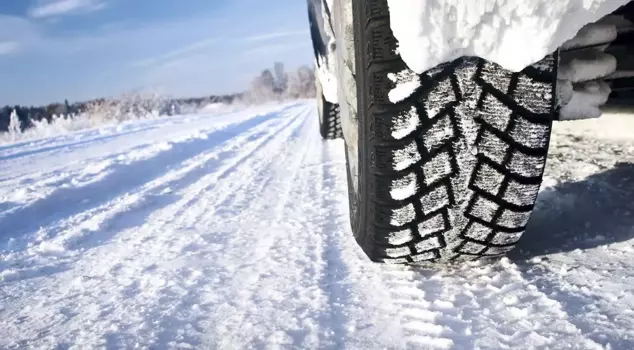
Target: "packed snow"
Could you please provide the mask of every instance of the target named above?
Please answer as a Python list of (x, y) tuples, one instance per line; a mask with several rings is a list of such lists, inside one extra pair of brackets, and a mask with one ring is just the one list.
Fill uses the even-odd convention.
[(395, 116), (393, 122), (394, 126), (391, 134), (393, 138), (397, 139), (401, 139), (412, 133), (420, 124), (420, 119), (417, 114), (417, 111), (415, 107), (411, 107), (409, 110), (400, 114)]
[[(404, 349), (409, 348), (442, 349), (634, 349), (634, 128), (634, 114), (613, 110), (600, 119), (556, 124), (551, 146), (551, 154), (535, 212), (519, 248), (502, 261), (473, 263), (459, 267), (412, 267), (377, 265), (368, 261), (349, 230), (345, 158), (342, 140), (325, 142), (320, 138), (314, 100), (281, 105), (129, 122), (0, 145), (0, 349), (87, 349), (98, 348), (201, 349), (294, 348)], [(406, 229), (389, 237), (390, 242), (407, 241), (412, 233)], [(406, 207), (397, 220), (411, 220)], [(430, 239), (422, 249), (439, 243)], [(394, 250), (393, 257), (408, 253)]]
[(415, 74), (409, 70), (403, 70), (397, 74), (393, 73), (388, 73), (388, 78), (397, 85), (387, 94), (390, 101), (394, 103), (400, 102), (410, 96), (421, 84), (419, 75)]
[(611, 90), (608, 83), (601, 81), (592, 81), (588, 82), (585, 82), (573, 89), (571, 97), (567, 104), (560, 109), (559, 118), (561, 120), (579, 119), (579, 117), (588, 118), (598, 118), (602, 115), (601, 107), (608, 101)]
[(410, 69), (419, 74), (440, 64), (464, 56), (477, 56), (496, 63), (509, 70), (518, 71), (550, 54), (567, 41), (573, 38), (582, 27), (598, 20), (626, 4), (630, 0), (485, 0), (475, 1), (453, 0), (388, 0), (391, 22), (391, 28), (398, 43), (398, 52)]

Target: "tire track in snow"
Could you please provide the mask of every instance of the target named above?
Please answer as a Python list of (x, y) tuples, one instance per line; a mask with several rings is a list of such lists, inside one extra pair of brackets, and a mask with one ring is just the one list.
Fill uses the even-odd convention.
[[(303, 133), (292, 133), (291, 138), (300, 139), (303, 148), (295, 148), (292, 141), (284, 147), (302, 152), (282, 153), (276, 163), (284, 166), (280, 169), (262, 167), (254, 186), (263, 187), (256, 183), (259, 177), (268, 185), (262, 194), (249, 187), (236, 190), (251, 193), (255, 197), (251, 206), (246, 208), (234, 219), (239, 227), (237, 231), (231, 231), (230, 239), (216, 236), (208, 239), (226, 248), (221, 252), (216, 252), (219, 256), (204, 256), (197, 259), (207, 261), (211, 267), (204, 275), (226, 276), (215, 289), (204, 292), (216, 296), (222, 292), (220, 299), (231, 301), (201, 311), (208, 315), (218, 315), (219, 319), (207, 320), (201, 329), (216, 329), (204, 347), (246, 347), (255, 344), (291, 344), (307, 346), (332, 343), (330, 331), (321, 329), (330, 325), (323, 322), (321, 315), (329, 310), (322, 292), (313, 288), (318, 284), (321, 262), (319, 249), (324, 249), (320, 233), (321, 219), (313, 220), (315, 210), (305, 210), (313, 207), (316, 200), (315, 193), (310, 193), (306, 202), (307, 189), (318, 188), (320, 169), (316, 168), (306, 175), (303, 165), (309, 157), (315, 158), (314, 150), (319, 148), (312, 145), (319, 139), (306, 132), (313, 132), (312, 123), (304, 123)], [(249, 227), (254, 218), (270, 217), (262, 226), (267, 228), (265, 237), (257, 227)], [(268, 320), (285, 320), (291, 324), (298, 322), (302, 325), (288, 328), (288, 324), (276, 324), (272, 330)], [(295, 318), (297, 311), (285, 312), (305, 307), (309, 309), (299, 313), (299, 318)], [(289, 290), (279, 285), (278, 279), (284, 279), (283, 286), (295, 286)], [(269, 175), (261, 175), (272, 171), (278, 172), (272, 181)], [(292, 301), (279, 295), (293, 295)], [(311, 308), (312, 300), (321, 301)], [(284, 304), (276, 305), (280, 297)], [(209, 227), (219, 226), (210, 221)], [(277, 307), (267, 307), (271, 302)], [(216, 217), (216, 223), (224, 219)], [(280, 227), (279, 221), (287, 223)], [(254, 246), (255, 251), (245, 247)], [(306, 203), (307, 208), (297, 203)], [(242, 330), (238, 334), (231, 330)], [(272, 201), (272, 194), (278, 201)], [(278, 295), (272, 299), (269, 294)]]
[[(219, 183), (218, 178), (231, 171), (235, 171), (240, 177), (240, 168), (249, 171), (259, 164), (247, 164), (253, 159), (261, 163), (252, 153), (266, 154), (270, 147), (262, 148), (264, 144), (276, 143), (275, 149), (283, 151), (284, 142), (275, 141), (280, 130), (285, 130), (298, 124), (296, 116), (288, 119), (282, 127), (276, 128), (258, 140), (254, 140), (247, 149), (240, 153), (237, 160), (231, 160), (228, 165), (188, 187), (180, 201), (167, 207), (154, 215), (145, 227), (120, 234), (121, 238), (116, 247), (106, 246), (85, 256), (83, 260), (78, 262), (73, 274), (53, 280), (48, 287), (39, 285), (40, 290), (53, 299), (45, 303), (50, 306), (40, 312), (45, 320), (55, 319), (56, 311), (64, 308), (70, 298), (71, 302), (81, 305), (95, 305), (103, 308), (87, 308), (81, 317), (86, 319), (79, 324), (73, 323), (64, 333), (49, 325), (43, 329), (56, 330), (58, 338), (53, 334), (39, 341), (55, 346), (67, 338), (79, 343), (96, 345), (103, 339), (81, 338), (81, 329), (91, 329), (93, 334), (106, 334), (110, 342), (132, 344), (136, 341), (131, 334), (137, 334), (147, 342), (155, 337), (153, 320), (161, 317), (163, 303), (157, 304), (161, 299), (166, 302), (175, 300), (170, 295), (176, 287), (165, 286), (166, 280), (177, 280), (185, 285), (194, 284), (200, 273), (183, 267), (185, 277), (189, 274), (192, 278), (181, 278), (177, 267), (172, 265), (166, 272), (159, 262), (168, 261), (178, 264), (173, 259), (185, 251), (198, 239), (187, 235), (195, 221), (183, 222), (189, 215), (178, 217), (183, 208), (189, 206), (189, 212), (198, 212), (194, 219), (213, 215), (213, 201), (206, 197), (215, 195), (210, 186), (227, 187), (224, 191), (220, 190), (218, 201), (222, 201), (238, 181)], [(96, 298), (84, 289), (98, 289), (104, 294), (116, 297), (118, 283), (124, 285), (123, 298), (119, 301), (122, 305), (114, 306), (99, 301), (103, 296)], [(23, 310), (18, 307), (5, 310), (4, 318), (19, 318)], [(60, 296), (60, 288), (65, 285), (75, 286), (83, 291), (77, 297), (75, 288), (71, 288), (71, 293)], [(145, 295), (144, 290), (156, 293), (165, 290), (164, 297)], [(39, 339), (39, 335), (26, 333), (25, 338)], [(106, 313), (110, 319), (101, 320), (101, 313)], [(30, 299), (22, 294), (21, 299), (28, 304)], [(271, 158), (263, 157), (265, 162), (272, 162)], [(200, 198), (199, 202), (192, 202), (196, 198)], [(84, 277), (72, 278), (76, 274)], [(109, 287), (103, 283), (114, 283)], [(139, 320), (138, 324), (130, 320)], [(248, 176), (243, 181), (250, 181)], [(175, 268), (178, 275), (173, 275)], [(119, 328), (112, 331), (111, 327)]]
[[(230, 125), (219, 122), (224, 118), (240, 115), (240, 110), (217, 113), (206, 113), (191, 115), (180, 115), (169, 117), (164, 116), (159, 118), (122, 122), (91, 129), (72, 132), (66, 134), (49, 137), (42, 135), (43, 138), (17, 142), (5, 145), (0, 144), (0, 160), (8, 160), (47, 152), (52, 150), (75, 149), (79, 146), (95, 146), (106, 141), (130, 135), (166, 128), (172, 129), (177, 126), (197, 122), (205, 125), (205, 120), (213, 120), (215, 125), (211, 128), (204, 127), (203, 132), (208, 133)], [(12, 178), (0, 177), (0, 184)], [(255, 109), (254, 115), (262, 114)]]
[(568, 320), (568, 315), (559, 303), (543, 293), (522, 276), (519, 267), (506, 259), (496, 263), (467, 264), (461, 267), (436, 267), (428, 268), (406, 267), (384, 267), (380, 273), (384, 286), (391, 293), (390, 302), (397, 309), (407, 348), (446, 349), (510, 349), (525, 348), (551, 348), (563, 343), (574, 348), (601, 349), (600, 345), (589, 339), (573, 324)]
[[(62, 217), (68, 217), (87, 208), (93, 208), (109, 201), (161, 176), (173, 164), (177, 164), (194, 158), (208, 149), (240, 135), (240, 133), (271, 120), (276, 115), (272, 113), (254, 118), (222, 130), (213, 132), (205, 138), (192, 140), (180, 143), (172, 144), (170, 148), (149, 159), (126, 165), (97, 182), (75, 188), (61, 188), (44, 198), (12, 211), (8, 217), (0, 217), (0, 226), (4, 227), (15, 236), (24, 235), (40, 226), (54, 225)], [(39, 217), (35, 224), (23, 217)], [(85, 198), (90, 198), (90, 202), (85, 203)], [(47, 217), (45, 213), (51, 213)]]
[[(243, 173), (233, 174), (241, 181), (229, 182), (227, 188), (217, 193), (207, 191), (203, 192), (203, 197), (192, 205), (201, 206), (198, 210), (189, 210), (179, 217), (183, 223), (196, 223), (196, 231), (202, 231), (205, 226), (210, 230), (215, 230), (221, 220), (217, 215), (218, 202), (230, 207), (232, 203), (227, 201), (229, 193), (243, 192), (252, 193), (252, 185), (262, 188), (262, 184), (257, 184), (258, 179), (267, 184), (270, 180), (268, 176), (259, 176), (273, 164), (283, 160), (288, 154), (284, 146), (290, 134), (304, 123), (306, 116), (302, 114), (300, 119), (293, 122), (291, 126), (276, 134), (276, 138), (270, 142), (266, 149), (262, 149), (247, 160), (242, 168)], [(191, 254), (196, 256), (195, 260), (182, 264), (188, 266), (204, 266), (199, 272), (204, 276), (227, 276), (224, 282), (217, 281), (212, 285), (203, 282), (199, 287), (196, 300), (204, 300), (205, 292), (217, 295), (224, 287), (236, 280), (243, 281), (247, 279), (251, 284), (259, 277), (252, 274), (252, 270), (244, 270), (237, 267), (233, 267), (230, 274), (223, 274), (222, 264), (227, 260), (226, 254), (240, 254), (244, 247), (249, 247), (249, 242), (235, 246), (230, 243), (230, 239), (235, 236), (239, 237), (244, 233), (239, 230), (235, 232), (231, 232), (231, 236), (224, 234), (220, 236), (215, 232), (201, 236), (199, 242), (193, 245), (188, 245), (187, 249)], [(208, 317), (215, 315), (222, 316), (226, 315), (239, 316), (239, 312), (227, 313), (212, 310), (202, 302), (200, 312)], [(235, 301), (240, 295), (241, 282), (237, 288), (230, 288), (224, 299)], [(222, 324), (223, 319), (207, 325), (199, 325), (197, 328), (209, 330)], [(213, 255), (207, 255), (204, 248), (211, 245), (215, 247), (223, 247), (222, 251), (212, 250)], [(252, 207), (245, 208), (245, 212), (250, 213), (252, 209), (263, 205), (264, 201), (257, 201), (252, 202)], [(257, 244), (257, 252), (265, 250), (262, 244)], [(250, 254), (246, 259), (253, 259), (254, 254)], [(246, 276), (241, 276), (240, 271), (246, 271)], [(160, 340), (153, 345), (160, 346)], [(204, 319), (199, 322), (205, 323), (209, 321)], [(218, 342), (218, 337), (213, 337), (214, 341)], [(242, 224), (248, 224), (241, 220)], [(224, 337), (230, 337), (226, 333)], [(208, 348), (205, 344), (202, 348)], [(227, 330), (235, 329), (232, 327)]]
[[(612, 251), (604, 251), (603, 254), (612, 255), (613, 262), (605, 264), (602, 262), (594, 263), (592, 257), (586, 260), (590, 267), (575, 264), (569, 265), (569, 259), (558, 259), (558, 257), (544, 261), (537, 260), (520, 264), (521, 269), (525, 277), (543, 293), (560, 303), (568, 318), (584, 335), (605, 349), (631, 349), (634, 345), (634, 315), (632, 302), (629, 297), (633, 294), (632, 286), (634, 282), (634, 278), (627, 272), (629, 262), (621, 262), (619, 256), (631, 253), (631, 246), (624, 252), (617, 248)], [(581, 256), (586, 252), (578, 252)]]
[[(218, 330), (211, 339), (224, 339), (219, 343), (210, 339), (207, 347), (228, 348), (244, 348), (254, 346), (275, 346), (309, 348), (341, 348), (347, 342), (348, 321), (345, 309), (348, 299), (343, 280), (348, 273), (336, 254), (338, 249), (330, 236), (332, 230), (338, 230), (338, 223), (344, 217), (330, 207), (337, 194), (332, 192), (334, 186), (330, 171), (321, 166), (326, 150), (316, 130), (316, 119), (312, 117), (297, 137), (302, 142), (296, 147), (288, 147), (297, 153), (290, 161), (282, 160), (280, 164), (288, 164), (289, 173), (276, 177), (250, 209), (244, 209), (247, 217), (270, 217), (271, 226), (265, 238), (249, 235), (258, 231), (241, 228), (232, 234), (236, 243), (226, 245), (245, 246), (252, 244), (258, 248), (254, 255), (247, 249), (243, 255), (233, 256), (227, 260), (243, 262), (229, 271), (231, 288), (241, 299), (208, 312), (215, 315), (236, 314), (229, 320), (210, 322), (210, 326)], [(260, 294), (277, 295), (276, 300), (261, 299)], [(271, 193), (278, 198), (274, 206), (263, 204), (271, 201)], [(267, 320), (281, 320), (285, 322), (266, 326)], [(275, 307), (261, 307), (271, 302)]]
[[(65, 218), (62, 216), (57, 222), (54, 216), (48, 222), (23, 220), (21, 215), (13, 212), (14, 219), (8, 218), (4, 221), (11, 220), (26, 227), (36, 226), (40, 227), (36, 235), (35, 243), (42, 242), (49, 244), (59, 235), (70, 230), (72, 234), (65, 234), (80, 239), (82, 235), (78, 232), (98, 231), (107, 218), (120, 211), (135, 204), (142, 205), (148, 192), (154, 197), (159, 198), (167, 194), (160, 192), (165, 190), (169, 191), (178, 190), (178, 188), (170, 188), (167, 184), (177, 181), (183, 187), (195, 181), (197, 177), (202, 176), (201, 172), (220, 165), (219, 158), (238, 151), (243, 145), (280, 122), (279, 118), (269, 113), (252, 119), (245, 126), (244, 122), (234, 126), (234, 130), (241, 126), (254, 127), (235, 135), (229, 130), (218, 130), (210, 135), (222, 132), (228, 135), (226, 141), (220, 141), (220, 146), (210, 149), (200, 148), (201, 153), (188, 159), (172, 159), (164, 169), (170, 169), (165, 174), (159, 175), (135, 189), (126, 184), (118, 189), (118, 195), (105, 189), (108, 194), (101, 199), (115, 197), (101, 204), (97, 201), (93, 206), (82, 203), (93, 198), (86, 198), (78, 203), (74, 203), (74, 209), (79, 213)], [(132, 170), (124, 168), (122, 174), (117, 175), (117, 179), (136, 175), (133, 170), (147, 163), (140, 164), (135, 164)], [(63, 206), (63, 203), (56, 203), (55, 198), (45, 198), (41, 200), (56, 206)], [(86, 188), (80, 187), (71, 190), (76, 192), (78, 197), (86, 197), (82, 192)], [(104, 179), (105, 183), (98, 184), (99, 188), (118, 185)], [(26, 208), (32, 213), (43, 208)], [(21, 240), (34, 239), (24, 234)], [(12, 249), (17, 249), (14, 241)], [(64, 247), (51, 247), (58, 250)], [(135, 183), (142, 183), (137, 179)], [(143, 216), (137, 218), (142, 220)], [(12, 235), (17, 236), (17, 232)]]
[(22, 149), (18, 152), (5, 154), (0, 155), (0, 162), (4, 162), (6, 164), (10, 161), (15, 161), (29, 156), (38, 155), (45, 153), (61, 153), (59, 152), (69, 153), (77, 149), (80, 149), (88, 145), (93, 146), (96, 144), (102, 144), (124, 136), (128, 136), (159, 128), (159, 126), (149, 126), (145, 127), (109, 135), (101, 135), (97, 137), (89, 138), (82, 140), (75, 141), (57, 144), (53, 144), (49, 146), (45, 146), (44, 144), (40, 144), (31, 150), (26, 150)]
[[(260, 345), (295, 346), (313, 348), (322, 343), (319, 335), (323, 333), (317, 321), (325, 300), (323, 294), (315, 287), (320, 269), (318, 249), (313, 243), (318, 242), (317, 231), (310, 219), (314, 214), (314, 196), (307, 196), (307, 192), (319, 182), (319, 178), (305, 171), (303, 164), (309, 159), (315, 157), (315, 143), (320, 141), (314, 133), (313, 108), (309, 117), (287, 145), (287, 149), (293, 150), (289, 159), (283, 159), (278, 162), (283, 169), (268, 169), (278, 173), (264, 191), (238, 218), (242, 223), (227, 246), (234, 246), (226, 260), (238, 262), (238, 267), (228, 268), (231, 279), (227, 294), (235, 293), (241, 297), (236, 302), (220, 305), (211, 313), (216, 315), (233, 314), (227, 320), (219, 319), (209, 323), (216, 330), (206, 346), (222, 348), (242, 348)], [(263, 217), (265, 230), (262, 235), (258, 224), (247, 224), (254, 219)], [(239, 247), (249, 245), (257, 247), (253, 253), (248, 249), (241, 254)], [(278, 324), (270, 325), (268, 320), (283, 320)], [(272, 294), (273, 298), (264, 297)]]
[(333, 343), (333, 348), (344, 349), (349, 341), (349, 332), (355, 324), (347, 311), (347, 305), (352, 304), (352, 295), (349, 290), (347, 278), (351, 274), (347, 266), (346, 259), (341, 248), (340, 236), (348, 225), (346, 216), (337, 210), (341, 197), (337, 190), (337, 177), (334, 173), (331, 156), (337, 143), (341, 152), (345, 150), (344, 145), (339, 141), (321, 143), (320, 161), (321, 165), (319, 171), (320, 175), (318, 185), (314, 187), (313, 197), (319, 198), (319, 211), (316, 218), (322, 239), (322, 245), (321, 258), (324, 264), (319, 284), (327, 298), (329, 304), (322, 317), (322, 324), (331, 325), (331, 333), (326, 335)]
[[(29, 158), (4, 163), (11, 169), (10, 174), (0, 177), (0, 191), (17, 187), (27, 187), (38, 195), (36, 199), (48, 194), (61, 186), (78, 180), (82, 182), (86, 176), (95, 174), (85, 174), (85, 168), (101, 163), (107, 165), (98, 170), (99, 174), (107, 173), (110, 167), (118, 164), (111, 160), (123, 158), (123, 164), (129, 157), (129, 153), (147, 152), (147, 148), (156, 147), (152, 140), (139, 144), (139, 139), (144, 139), (160, 130), (164, 132), (166, 128), (174, 129), (175, 126), (181, 126), (189, 122), (195, 122), (201, 119), (213, 119), (208, 116), (199, 116), (195, 118), (182, 116), (144, 121), (126, 125), (119, 125), (49, 138), (33, 142), (11, 144), (4, 148), (26, 148), (29, 154)], [(71, 145), (68, 158), (73, 159), (77, 157), (73, 150), (80, 151), (86, 148), (106, 148), (112, 141), (116, 141), (117, 148), (122, 149), (120, 153), (100, 152), (86, 155), (69, 163), (65, 157), (60, 157), (57, 152), (54, 157), (42, 155), (45, 150), (58, 150)], [(240, 121), (235, 121), (227, 123), (216, 123), (211, 127), (205, 126), (200, 130), (200, 134), (210, 135)], [(28, 167), (21, 169), (24, 163), (38, 164), (42, 162), (47, 171), (41, 171), (40, 167)], [(143, 133), (131, 141), (122, 143), (120, 138), (133, 135), (138, 133)], [(66, 160), (55, 165), (46, 164), (46, 161), (55, 158)], [(3, 152), (0, 145), (0, 155), (15, 160), (15, 154)], [(178, 143), (185, 140), (171, 140), (166, 143)], [(83, 147), (71, 147), (80, 141)], [(223, 115), (217, 115), (212, 118), (217, 119)], [(5, 170), (0, 167), (0, 174)]]
[[(174, 226), (184, 231), (185, 236), (176, 242), (167, 239), (162, 245), (168, 246), (179, 255), (183, 253), (194, 254), (202, 247), (210, 245), (210, 238), (196, 234), (194, 240), (187, 236), (187, 233), (204, 232), (204, 228), (212, 229), (214, 224), (219, 221), (217, 217), (218, 203), (231, 204), (226, 202), (229, 195), (238, 191), (246, 191), (252, 189), (244, 184), (251, 184), (254, 176), (260, 174), (252, 170), (265, 168), (274, 160), (277, 153), (285, 151), (282, 147), (289, 131), (295, 129), (303, 114), (299, 112), (298, 116), (292, 117), (285, 125), (261, 140), (248, 155), (244, 157), (233, 175), (240, 181), (225, 182), (222, 189), (200, 186), (196, 190), (187, 191), (199, 194), (190, 196), (189, 201), (185, 201), (178, 210), (171, 210), (173, 218), (163, 220), (167, 226)], [(163, 347), (166, 340), (175, 339), (184, 328), (190, 327), (191, 323), (184, 321), (175, 322), (173, 316), (168, 316), (174, 309), (178, 315), (180, 306), (192, 304), (197, 305), (196, 301), (201, 300), (200, 293), (210, 287), (215, 291), (223, 284), (210, 286), (204, 276), (217, 276), (217, 273), (195, 269), (199, 264), (187, 264), (174, 256), (173, 264), (182, 266), (185, 275), (192, 275), (196, 284), (188, 288), (189, 292), (184, 296), (179, 296), (170, 310), (165, 310), (165, 316), (147, 315), (146, 319), (155, 321), (161, 329), (156, 339), (148, 339), (150, 347)], [(198, 343), (200, 336), (186, 338), (188, 343), (194, 345)], [(209, 263), (212, 257), (198, 258), (206, 267)], [(201, 301), (198, 313), (208, 315)], [(222, 240), (214, 242), (213, 246), (218, 247), (222, 245)], [(200, 331), (208, 329), (199, 325), (194, 327)], [(147, 261), (154, 262), (157, 258), (153, 256)], [(199, 323), (206, 318), (202, 316), (198, 316)], [(162, 256), (162, 259), (170, 261), (170, 257)], [(206, 222), (206, 218), (214, 219), (210, 222)], [(230, 173), (225, 171), (220, 177)], [(165, 299), (175, 299), (165, 295)], [(256, 155), (268, 155), (264, 157)]]
[[(272, 121), (234, 139), (219, 149), (208, 152), (146, 184), (142, 188), (94, 209), (83, 212), (62, 222), (59, 226), (48, 228), (57, 234), (46, 238), (25, 250), (2, 255), (4, 262), (0, 262), (4, 271), (2, 275), (5, 281), (39, 276), (40, 272), (55, 271), (57, 266), (65, 266), (80, 257), (83, 250), (99, 245), (122, 230), (139, 225), (154, 211), (168, 205), (178, 198), (172, 193), (195, 182), (210, 170), (203, 166), (213, 160), (220, 171), (207, 176), (215, 181), (230, 170), (242, 160), (249, 156), (247, 151), (253, 152), (265, 141), (287, 125), (289, 121), (283, 122), (277, 127), (278, 121)], [(41, 266), (42, 259), (51, 255), (56, 264)], [(231, 157), (234, 152), (244, 152), (237, 154), (237, 161), (232, 163)], [(98, 237), (99, 241), (85, 242), (91, 236)], [(217, 157), (224, 156), (230, 160), (216, 161)], [(21, 268), (10, 270), (13, 264)], [(243, 149), (248, 141), (252, 146)], [(252, 140), (259, 135), (262, 140)], [(222, 166), (223, 161), (229, 165)], [(79, 254), (72, 251), (79, 250)]]
[(550, 159), (546, 168), (546, 179), (526, 234), (527, 239), (522, 241), (512, 256), (527, 280), (550, 298), (559, 301), (568, 316), (569, 321), (577, 326), (587, 337), (609, 349), (629, 349), (634, 348), (634, 276), (630, 268), (633, 249), (631, 240), (634, 235), (632, 213), (634, 209), (634, 145), (631, 132), (632, 116), (605, 115), (601, 120), (559, 124), (555, 126), (551, 142)]
[[(154, 120), (142, 123), (152, 126), (160, 126), (146, 132), (136, 137), (124, 137), (116, 134), (120, 127), (113, 128), (108, 133), (116, 133), (111, 137), (121, 137), (115, 144), (109, 143), (103, 145), (86, 143), (89, 152), (79, 150), (70, 154), (71, 163), (66, 157), (31, 157), (24, 161), (8, 163), (12, 175), (22, 173), (14, 182), (0, 182), (0, 197), (16, 203), (10, 209), (14, 211), (23, 209), (33, 205), (42, 205), (48, 196), (58, 196), (57, 200), (64, 200), (68, 192), (81, 193), (82, 189), (88, 189), (101, 183), (103, 179), (115, 177), (133, 164), (143, 164), (139, 161), (148, 162), (137, 169), (137, 173), (151, 177), (146, 169), (160, 170), (161, 161), (172, 156), (188, 157), (187, 153), (218, 145), (213, 142), (221, 143), (253, 126), (248, 123), (267, 116), (274, 116), (277, 112), (298, 106), (290, 104), (286, 106), (279, 106), (271, 114), (272, 108), (252, 108), (250, 112), (194, 116), (181, 116), (169, 122), (162, 120)], [(137, 180), (119, 177), (123, 184), (133, 183)], [(2, 190), (17, 188), (22, 189), (2, 194)], [(198, 127), (194, 130), (190, 127), (190, 122)], [(130, 125), (131, 129), (139, 129), (134, 125)], [(102, 130), (97, 130), (97, 135), (101, 134)], [(119, 189), (120, 183), (114, 183)]]
[(563, 343), (574, 348), (601, 349), (600, 345), (586, 337), (568, 318), (567, 314), (560, 304), (543, 293), (522, 276), (519, 267), (506, 259), (496, 263), (486, 263), (466, 265), (457, 269), (419, 268), (389, 267), (383, 272), (385, 284), (392, 292), (392, 301), (399, 310), (401, 322), (410, 348), (422, 347), (433, 349), (506, 349), (527, 348), (551, 348)]

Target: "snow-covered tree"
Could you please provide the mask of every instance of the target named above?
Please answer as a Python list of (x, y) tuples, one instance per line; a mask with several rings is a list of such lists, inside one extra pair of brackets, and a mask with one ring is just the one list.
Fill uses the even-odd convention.
[(275, 77), (276, 83), (276, 87), (279, 92), (284, 92), (287, 88), (288, 76), (284, 68), (284, 64), (280, 62), (276, 62), (274, 65)]
[(315, 96), (315, 75), (313, 70), (307, 66), (302, 66), (290, 74), (288, 80), (288, 85), (285, 94), (287, 98), (309, 98)]
[(250, 104), (256, 103), (262, 103), (268, 101), (284, 99), (311, 98), (315, 96), (315, 76), (314, 69), (308, 66), (301, 66), (294, 71), (289, 73), (285, 72), (283, 63), (278, 62), (274, 64), (274, 74), (268, 69), (264, 70), (260, 75), (253, 80), (249, 89), (242, 98), (243, 102)]
[(247, 94), (247, 98), (250, 103), (259, 103), (276, 99), (275, 86), (275, 80), (270, 70), (266, 69), (257, 77), (253, 81), (249, 90)]
[(10, 117), (10, 119), (8, 129), (9, 134), (13, 136), (15, 135), (16, 136), (20, 134), (21, 132), (21, 124), (22, 124), (20, 120), (16, 110), (15, 109), (11, 112)]

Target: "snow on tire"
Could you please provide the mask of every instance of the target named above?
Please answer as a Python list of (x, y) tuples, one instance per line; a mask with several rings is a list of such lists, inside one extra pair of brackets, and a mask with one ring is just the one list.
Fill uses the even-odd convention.
[(463, 58), (439, 66), (420, 75), (410, 71), (396, 53), (397, 44), (391, 33), (387, 0), (362, 0), (354, 3), (355, 50), (359, 140), (358, 151), (358, 193), (350, 195), (353, 231), (357, 241), (371, 260), (389, 263), (441, 262), (499, 256), (511, 250), (524, 231), (530, 217), (539, 188), (546, 160), (552, 121), (555, 113), (554, 92), (556, 77), (556, 56), (551, 55), (520, 72), (514, 73), (479, 58)]

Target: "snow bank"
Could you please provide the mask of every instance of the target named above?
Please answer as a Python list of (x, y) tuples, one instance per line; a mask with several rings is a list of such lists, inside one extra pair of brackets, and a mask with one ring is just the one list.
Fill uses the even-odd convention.
[(9, 132), (0, 133), (0, 144), (5, 144), (14, 142), (32, 140), (59, 135), (79, 130), (89, 129), (98, 125), (95, 120), (89, 118), (77, 117), (73, 118), (66, 116), (55, 116), (50, 123), (44, 119), (40, 121), (32, 121), (33, 126), (23, 131), (18, 131), (14, 130)]
[(229, 105), (230, 104), (222, 103), (209, 103), (202, 108), (197, 112), (204, 113), (208, 113), (227, 112), (233, 110), (234, 108)]
[[(8, 132), (0, 133), (0, 145), (23, 141), (28, 141), (66, 134), (77, 131), (90, 129), (100, 127), (112, 126), (121, 124), (124, 120), (101, 118), (97, 118), (93, 115), (87, 113), (74, 116), (54, 116), (50, 123), (45, 119), (38, 121), (32, 121), (33, 126), (27, 129), (20, 131)], [(135, 118), (139, 120), (141, 119), (148, 120), (160, 117), (157, 115), (146, 115), (146, 116)]]
[(395, 36), (399, 43), (399, 53), (409, 68), (419, 74), (439, 64), (464, 56), (477, 56), (499, 64), (509, 70), (519, 71), (554, 51), (578, 32), (584, 25), (596, 21), (625, 4), (630, 0), (480, 0), (476, 1), (454, 0), (388, 0), (391, 18), (391, 27)]
[[(32, 121), (32, 127), (21, 131), (19, 119), (11, 120), (9, 132), (0, 133), (0, 144), (5, 144), (23, 141), (28, 141), (71, 133), (77, 131), (96, 128), (121, 125), (128, 121), (139, 120), (151, 120), (169, 117), (159, 113), (158, 108), (136, 108), (132, 102), (128, 101), (121, 103), (105, 104), (91, 107), (89, 111), (73, 116), (54, 116), (50, 123), (45, 119), (38, 121)], [(184, 115), (197, 113), (214, 114), (227, 113), (235, 111), (242, 107), (221, 103), (212, 103), (200, 108), (187, 108), (181, 106), (179, 115)]]

